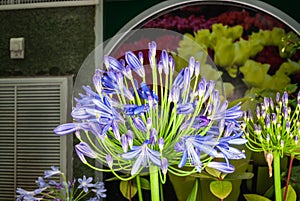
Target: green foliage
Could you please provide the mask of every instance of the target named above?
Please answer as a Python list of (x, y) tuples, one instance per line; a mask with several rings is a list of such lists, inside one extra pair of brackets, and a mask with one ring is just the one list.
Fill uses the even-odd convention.
[(229, 181), (219, 180), (221, 181), (212, 181), (210, 184), (210, 190), (214, 195), (220, 199), (226, 199), (224, 198), (228, 197), (232, 190), (232, 183)]
[(245, 199), (248, 201), (271, 201), (271, 200), (263, 196), (255, 194), (244, 194)]
[(197, 178), (194, 183), (193, 189), (192, 190), (187, 200), (188, 201), (195, 201), (197, 199), (198, 185), (199, 181)]
[(120, 190), (122, 194), (125, 198), (129, 200), (136, 194), (138, 189), (137, 190), (137, 186), (134, 182), (130, 181), (121, 181), (120, 184)]
[[(297, 196), (295, 191), (291, 185), (289, 185), (288, 188), (287, 194), (286, 201), (295, 201), (297, 200)], [(286, 188), (285, 186), (283, 189), (282, 187), (282, 196), (284, 195)]]

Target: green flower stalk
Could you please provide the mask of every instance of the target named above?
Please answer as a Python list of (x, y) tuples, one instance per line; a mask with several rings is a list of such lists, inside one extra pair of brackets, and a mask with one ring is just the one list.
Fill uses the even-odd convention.
[[(110, 56), (104, 56), (105, 70), (96, 69), (93, 79), (94, 89), (89, 86), (83, 86), (85, 93), (75, 99), (77, 103), (72, 112), (73, 122), (60, 125), (54, 129), (56, 134), (61, 135), (75, 132), (76, 136), (81, 142), (75, 147), (78, 156), (85, 165), (98, 171), (111, 172), (121, 180), (127, 181), (136, 178), (138, 186), (141, 173), (146, 173), (150, 174), (151, 197), (152, 201), (158, 201), (163, 196), (160, 189), (161, 185), (165, 183), (167, 172), (180, 176), (185, 176), (201, 171), (206, 167), (211, 167), (226, 173), (234, 172), (234, 168), (228, 160), (245, 158), (245, 153), (229, 145), (246, 144), (238, 119), (243, 116), (239, 104), (228, 109), (228, 101), (223, 98), (215, 88), (215, 84), (213, 80), (208, 81), (200, 75), (200, 63), (191, 56), (188, 66), (182, 69), (179, 73), (175, 72), (174, 59), (166, 50), (162, 50), (160, 55), (156, 55), (156, 42), (149, 43), (148, 60), (144, 59), (143, 53), (136, 54), (130, 51), (125, 53), (124, 59), (118, 60)], [(86, 160), (86, 156), (98, 160), (108, 168), (101, 169), (93, 166)], [(212, 161), (216, 158), (225, 158), (225, 162)], [(139, 190), (139, 199), (143, 200), (142, 195)], [(146, 64), (150, 68), (145, 68)]]
[(268, 164), (270, 177), (272, 177), (274, 172), (274, 181), (276, 201), (282, 201), (281, 190), (280, 161), (280, 158), (286, 155), (292, 158), (300, 154), (300, 146), (299, 142), (300, 130), (300, 122), (299, 118), (300, 106), (300, 92), (298, 93), (296, 106), (292, 109), (289, 103), (288, 94), (289, 93), (284, 92), (281, 97), (280, 93), (276, 93), (276, 99), (265, 97), (263, 101), (257, 105), (254, 117), (250, 110), (244, 113), (244, 122), (243, 129), (248, 141), (245, 145), (251, 150), (257, 152), (264, 152), (266, 160)]

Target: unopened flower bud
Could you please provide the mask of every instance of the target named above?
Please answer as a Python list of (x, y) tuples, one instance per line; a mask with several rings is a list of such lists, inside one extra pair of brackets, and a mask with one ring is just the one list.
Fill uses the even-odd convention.
[(107, 163), (109, 168), (112, 168), (113, 164), (113, 159), (111, 155), (109, 154), (107, 155), (106, 156), (106, 161)]
[(268, 97), (264, 97), (264, 106), (267, 111), (269, 107), (270, 102), (269, 104), (270, 101)]
[(279, 103), (280, 99), (280, 93), (278, 91), (276, 94), (276, 102)]
[(270, 98), (269, 101), (270, 107), (273, 112), (274, 109), (274, 103), (272, 98)]
[(126, 135), (128, 144), (130, 148), (131, 149), (133, 145), (133, 132), (130, 130), (128, 130)]
[(195, 64), (195, 75), (196, 77), (200, 75), (200, 62), (196, 61)]
[(268, 113), (265, 120), (266, 128), (269, 129), (270, 127), (270, 116)]
[(121, 142), (123, 151), (126, 153), (128, 150), (128, 142), (127, 137), (124, 133), (121, 137)]
[(190, 77), (192, 77), (195, 69), (195, 58), (194, 57), (190, 57), (188, 66), (190, 71)]
[(164, 147), (164, 137), (163, 139), (162, 137), (158, 139), (158, 143), (160, 151), (162, 151)]
[(148, 118), (146, 122), (147, 126), (147, 128), (149, 131), (152, 125), (152, 119), (150, 118)]
[(166, 158), (162, 158), (161, 163), (161, 169), (163, 174), (167, 174), (168, 166), (168, 162)]
[(269, 171), (269, 177), (272, 177), (273, 172), (272, 174), (272, 168), (273, 156), (272, 152), (265, 152), (265, 159), (268, 165)]
[(143, 54), (144, 53), (140, 52), (138, 54), (139, 59), (141, 63), (142, 64), (143, 64), (144, 60)]
[(283, 93), (282, 100), (283, 104), (286, 105), (288, 104), (288, 93), (286, 91)]
[(280, 145), (283, 149), (284, 145), (284, 140), (281, 140), (280, 143)]
[(286, 123), (286, 132), (289, 133), (290, 131), (290, 122), (288, 120)]
[(267, 143), (271, 142), (270, 141), (270, 135), (268, 134), (267, 133), (266, 138)]

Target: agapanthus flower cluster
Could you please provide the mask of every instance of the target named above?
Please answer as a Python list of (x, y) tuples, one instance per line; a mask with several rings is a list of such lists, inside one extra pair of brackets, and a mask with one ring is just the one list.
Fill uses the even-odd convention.
[[(284, 94), (277, 93), (275, 100), (265, 96), (263, 101), (257, 105), (254, 116), (251, 111), (245, 112), (244, 117), (245, 124), (244, 127), (245, 133), (249, 141), (248, 141), (247, 145), (252, 151), (261, 152), (265, 152), (265, 156), (270, 168), (272, 164), (273, 155), (276, 151), (281, 157), (285, 155), (291, 156), (291, 155), (295, 156), (300, 155), (300, 145), (299, 141), (300, 133), (300, 122), (299, 118), (300, 106), (300, 92), (298, 92), (297, 103), (295, 107), (291, 107), (289, 103), (289, 96), (287, 92), (282, 93)], [(271, 168), (270, 170), (270, 175), (272, 175)]]
[[(93, 179), (94, 178), (90, 177), (83, 176), (83, 178), (73, 179), (73, 181), (67, 181), (64, 173), (60, 171), (57, 167), (53, 166), (52, 165), (51, 170), (46, 170), (44, 173), (44, 177), (38, 177), (38, 180), (36, 180), (36, 184), (39, 185), (37, 189), (30, 191), (25, 190), (21, 188), (17, 188), (18, 195), (16, 201), (31, 201), (44, 200), (63, 201), (72, 200), (74, 201), (81, 200), (89, 195), (94, 195), (94, 197), (90, 198), (89, 197), (89, 201), (100, 201), (101, 198), (106, 198), (106, 193), (105, 195), (106, 190), (103, 182), (99, 181), (92, 183)], [(62, 181), (59, 180), (61, 176)]]
[[(241, 131), (239, 119), (242, 115), (239, 104), (229, 108), (229, 103), (215, 88), (216, 82), (200, 76), (200, 63), (191, 56), (188, 66), (183, 68), (179, 73), (174, 72), (175, 66), (173, 58), (166, 50), (162, 50), (160, 55), (156, 55), (156, 42), (149, 42), (148, 61), (144, 61), (143, 52), (136, 54), (130, 51), (125, 53), (124, 59), (116, 59), (110, 56), (104, 56), (105, 70), (96, 69), (93, 79), (94, 89), (89, 86), (83, 86), (85, 93), (79, 94), (72, 112), (73, 122), (60, 125), (54, 129), (56, 134), (61, 135), (75, 132), (76, 136), (81, 142), (75, 146), (77, 154), (83, 163), (99, 171), (112, 171), (116, 176), (118, 171), (131, 174), (131, 179), (142, 171), (155, 166), (164, 177), (168, 171), (178, 175), (186, 175), (201, 171), (207, 166), (229, 174), (234, 171), (234, 167), (230, 164), (230, 159), (240, 159), (245, 158), (244, 152), (232, 146), (247, 143)], [(93, 167), (85, 157), (96, 159), (106, 165), (109, 169)], [(190, 167), (188, 171), (183, 167)], [(124, 180), (124, 176), (119, 178)], [(214, 158), (223, 158), (218, 160)]]

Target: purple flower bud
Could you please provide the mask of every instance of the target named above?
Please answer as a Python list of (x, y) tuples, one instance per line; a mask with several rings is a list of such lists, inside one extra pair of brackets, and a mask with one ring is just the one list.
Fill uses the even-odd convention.
[(270, 138), (270, 134), (267, 134), (266, 136), (266, 140), (269, 144)]
[(269, 98), (268, 97), (264, 97), (264, 106), (266, 110), (267, 110), (270, 104)]
[(274, 110), (274, 103), (272, 98), (269, 99), (269, 104), (272, 111)]
[(130, 148), (132, 148), (133, 144), (133, 132), (130, 130), (128, 130), (126, 134), (127, 138), (127, 141)]
[(286, 132), (289, 133), (290, 131), (290, 122), (288, 121), (286, 121)]
[(130, 51), (125, 53), (125, 59), (129, 66), (141, 77), (145, 77), (145, 72), (144, 67), (140, 61), (133, 52)]
[(285, 91), (283, 94), (282, 99), (282, 103), (285, 105), (289, 104), (288, 103), (288, 93)]
[[(103, 58), (105, 59), (103, 60), (108, 60), (109, 64), (108, 70), (113, 70), (118, 72), (122, 72), (123, 73), (125, 69), (124, 65), (118, 61), (118, 60), (113, 57), (109, 56), (104, 56), (108, 58)], [(105, 61), (106, 64), (107, 61)]]
[(111, 126), (116, 140), (120, 141), (120, 135), (118, 125), (116, 122), (117, 121), (113, 121)]
[(122, 89), (124, 85), (123, 80), (123, 75), (119, 72), (118, 72), (114, 75), (116, 75), (116, 79), (117, 85), (118, 85), (120, 89)]
[(158, 143), (160, 151), (162, 151), (164, 147), (164, 138), (160, 137), (158, 140)]
[(132, 78), (132, 72), (130, 67), (128, 65), (125, 69), (125, 73), (124, 74), (127, 78), (131, 80)]
[(199, 82), (198, 87), (198, 94), (199, 98), (202, 98), (204, 96), (206, 88), (206, 81), (203, 79)]
[(267, 114), (265, 120), (266, 128), (269, 129), (270, 127), (270, 116), (271, 115)]
[(143, 63), (144, 60), (143, 53), (141, 52), (139, 52), (138, 55), (139, 59), (142, 65), (144, 62)]
[(150, 143), (151, 145), (155, 145), (157, 140), (157, 132), (155, 128), (152, 128), (150, 131)]
[(195, 64), (195, 75), (196, 77), (200, 75), (200, 62), (196, 61)]
[(85, 156), (89, 157), (90, 158), (96, 158), (97, 156), (97, 154), (92, 150), (88, 144), (84, 142), (80, 142), (79, 144), (75, 145), (75, 150), (78, 156), (83, 163), (87, 163), (86, 158), (85, 160)]
[(185, 68), (184, 70), (183, 85), (184, 83), (183, 87), (183, 91), (186, 91), (187, 90), (189, 85), (190, 85), (190, 74), (191, 76), (190, 72), (191, 73), (189, 68)]
[(161, 56), (161, 60), (163, 68), (165, 74), (168, 75), (169, 73), (169, 58), (168, 54), (166, 50), (162, 50)]
[(275, 113), (272, 113), (271, 115), (272, 123), (276, 125), (277, 121), (277, 117)]
[(167, 174), (168, 166), (168, 160), (166, 158), (162, 158), (161, 163), (161, 169), (163, 174)]
[(98, 94), (101, 94), (102, 89), (101, 74), (99, 69), (96, 69), (96, 71), (93, 77), (93, 83)]
[(161, 74), (162, 74), (163, 68), (163, 62), (161, 61), (158, 62), (158, 68), (157, 66), (158, 70), (158, 73)]
[(258, 135), (260, 135), (262, 131), (260, 125), (254, 124), (254, 132)]
[(111, 155), (109, 154), (107, 155), (106, 156), (106, 161), (107, 163), (109, 168), (112, 168), (113, 164), (113, 159)]
[(141, 131), (143, 132), (147, 132), (147, 128), (145, 124), (141, 118), (139, 117), (132, 117), (133, 122), (136, 128)]
[(127, 137), (124, 133), (121, 137), (121, 142), (123, 151), (126, 152), (128, 151), (128, 144)]
[(169, 66), (172, 72), (174, 72), (175, 64), (173, 57), (170, 55), (169, 56)]
[(179, 100), (180, 91), (179, 87), (175, 85), (176, 86), (173, 86), (170, 93), (168, 97), (168, 100), (171, 102), (177, 103)]
[(259, 120), (260, 117), (260, 106), (258, 104), (256, 107), (256, 115)]
[(280, 93), (278, 91), (276, 94), (276, 102), (279, 103), (280, 99)]
[(154, 58), (156, 55), (156, 43), (153, 41), (148, 43), (149, 55), (149, 59), (152, 58)]
[(190, 57), (188, 66), (190, 73), (190, 77), (192, 77), (195, 69), (195, 58), (194, 57)]
[(284, 104), (282, 110), (283, 108), (283, 116), (285, 119), (289, 119), (288, 110), (288, 109)]
[(147, 123), (147, 128), (149, 131), (152, 125), (152, 119), (151, 118), (147, 118), (146, 125)]
[(187, 103), (185, 104), (178, 104), (177, 107), (177, 114), (189, 114), (193, 112), (194, 111), (194, 107), (192, 103)]
[(297, 146), (298, 144), (299, 140), (298, 142), (298, 136), (295, 136), (294, 141)]
[(184, 70), (186, 69), (182, 68), (178, 75), (176, 77), (173, 82), (173, 86), (172, 84), (173, 88), (175, 86), (179, 86), (177, 87), (181, 88), (183, 87), (184, 75)]

